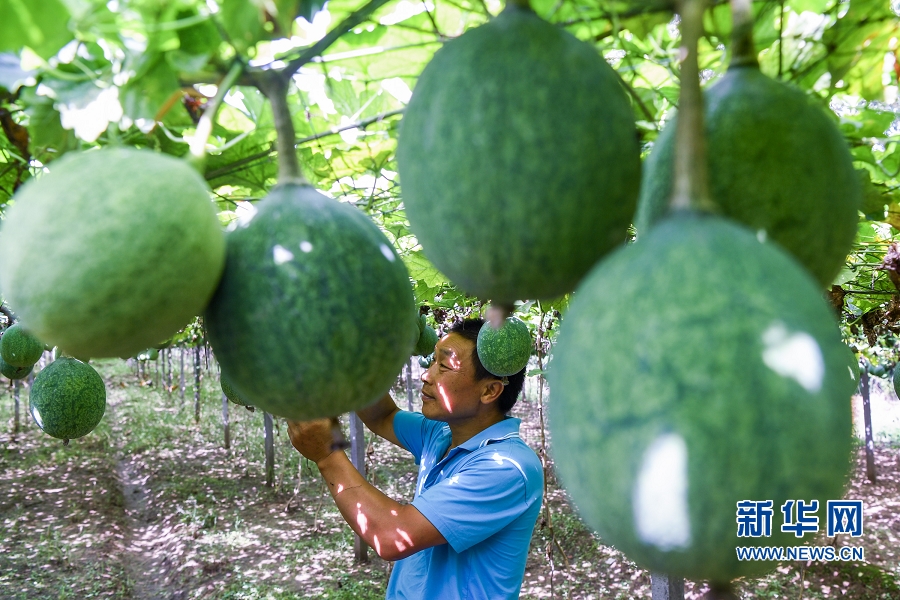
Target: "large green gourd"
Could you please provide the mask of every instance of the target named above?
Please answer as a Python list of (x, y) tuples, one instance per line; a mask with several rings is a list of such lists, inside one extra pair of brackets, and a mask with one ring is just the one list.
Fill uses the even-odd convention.
[(23, 328), (20, 324), (16, 323), (5, 330), (0, 340), (0, 357), (8, 364), (15, 367), (27, 367), (37, 363), (44, 351), (44, 344)]
[[(835, 123), (800, 90), (767, 77), (754, 65), (734, 66), (704, 94), (711, 199), (721, 208), (723, 215), (734, 219), (781, 245), (811, 272), (822, 286), (830, 284), (845, 262), (856, 233), (861, 190), (849, 150)], [(676, 119), (672, 119), (663, 130), (646, 162), (635, 224), (640, 238), (647, 233), (667, 211), (672, 189)]]
[(418, 332), (413, 294), (406, 268), (383, 233), (359, 209), (326, 197), (308, 185), (288, 184), (278, 186), (257, 206), (257, 214), (228, 234), (226, 270), (204, 317), (211, 345), (236, 392), (259, 409), (294, 420), (333, 416), (369, 405), (387, 391), (412, 351)]
[(30, 411), (36, 423), (48, 435), (65, 440), (81, 437), (91, 432), (101, 420), (105, 412), (106, 404), (106, 391), (103, 379), (91, 366), (74, 358), (61, 357), (39, 372), (34, 381), (30, 397)]
[[(802, 541), (780, 531), (780, 508), (787, 499), (820, 500), (820, 525), (824, 527), (825, 501), (841, 498), (851, 450), (851, 425), (846, 352), (832, 313), (811, 277), (775, 245), (758, 241), (754, 233), (720, 218), (680, 213), (661, 223), (638, 243), (618, 251), (596, 267), (580, 285), (563, 320), (548, 377), (553, 397), (549, 412), (556, 470), (583, 518), (600, 536), (643, 567), (688, 579), (722, 582), (772, 569), (772, 563), (737, 560), (735, 546), (794, 546)], [(745, 500), (773, 500), (775, 514), (770, 538), (737, 537), (736, 503)]]
[(595, 48), (511, 2), (499, 16), (442, 46), (421, 74), (401, 124), (397, 152), (402, 195), (413, 232), (431, 261), (457, 285), (472, 295), (508, 304), (519, 298), (555, 298), (570, 291), (598, 258), (625, 241), (637, 198), (640, 168), (639, 151), (632, 110), (619, 79)]
[(104, 357), (130, 356), (171, 336), (202, 311), (212, 294), (224, 266), (224, 238), (205, 180), (184, 161), (152, 151), (118, 148), (68, 154), (49, 165), (50, 172), (25, 184), (18, 192), (0, 231), (0, 279), (8, 302), (21, 318), (22, 324), (38, 338), (77, 356)]

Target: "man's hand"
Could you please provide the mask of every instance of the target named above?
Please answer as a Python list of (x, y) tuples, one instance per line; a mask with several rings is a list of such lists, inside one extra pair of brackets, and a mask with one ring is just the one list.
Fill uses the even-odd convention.
[(317, 464), (322, 460), (326, 458), (336, 449), (333, 423), (334, 419), (319, 419), (305, 422), (288, 421), (288, 433), (292, 444), (303, 456)]

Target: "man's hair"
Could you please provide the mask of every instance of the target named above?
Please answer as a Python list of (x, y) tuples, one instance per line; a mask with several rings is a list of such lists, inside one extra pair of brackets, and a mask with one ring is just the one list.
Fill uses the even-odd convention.
[[(471, 341), (473, 345), (471, 357), (475, 368), (475, 380), (479, 381), (489, 378), (498, 378), (484, 367), (477, 353), (477, 340), (478, 334), (485, 322), (482, 318), (461, 320), (455, 323), (450, 327), (447, 333), (455, 333)], [(499, 408), (502, 414), (507, 414), (517, 401), (523, 387), (525, 378), (525, 367), (517, 373), (507, 377), (508, 383), (497, 400)]]

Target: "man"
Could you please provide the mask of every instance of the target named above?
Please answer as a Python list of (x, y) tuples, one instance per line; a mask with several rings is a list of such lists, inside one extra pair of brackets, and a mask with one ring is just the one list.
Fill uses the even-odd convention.
[(413, 504), (399, 504), (372, 486), (356, 470), (343, 451), (332, 451), (332, 434), (328, 420), (289, 424), (289, 435), (295, 448), (317, 464), (340, 511), (352, 528), (385, 560), (396, 560), (386, 594), (389, 599), (430, 600), (436, 599), (499, 600), (518, 597), (524, 573), (529, 544), (542, 501), (543, 473), (539, 458), (518, 436), (519, 420), (507, 416), (522, 389), (525, 369), (508, 378), (497, 378), (485, 370), (477, 356), (476, 342), (483, 320), (473, 319), (456, 324), (436, 345), (433, 362), (422, 376), (422, 414), (401, 411), (388, 394), (357, 414), (372, 432), (411, 452), (420, 468)]

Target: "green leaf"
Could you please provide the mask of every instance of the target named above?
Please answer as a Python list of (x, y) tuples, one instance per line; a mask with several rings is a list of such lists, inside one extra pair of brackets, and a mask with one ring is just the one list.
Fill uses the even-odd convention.
[(59, 0), (42, 0), (38, 3), (26, 0), (0, 0), (0, 51), (12, 50), (17, 52), (26, 46), (32, 49), (38, 56), (47, 59), (53, 56), (74, 37), (68, 26), (70, 14), (64, 3)]
[(229, 37), (230, 41), (240, 53), (244, 54), (258, 42), (265, 38), (265, 31), (264, 27), (265, 13), (259, 0), (222, 0), (219, 2), (220, 8), (221, 22)]
[(860, 114), (844, 117), (841, 120), (840, 128), (846, 137), (853, 139), (860, 139), (870, 137), (882, 137), (890, 127), (896, 116), (893, 112), (887, 111), (880, 111), (867, 108), (858, 112)]
[(133, 119), (156, 120), (160, 111), (170, 98), (180, 87), (177, 75), (165, 59), (164, 55), (160, 54), (143, 55), (136, 73), (122, 89), (122, 103), (124, 114)]
[(438, 287), (448, 283), (447, 278), (441, 273), (436, 268), (425, 256), (421, 251), (417, 251), (402, 256), (403, 260), (406, 265), (410, 275), (414, 280), (422, 282), (430, 288)]
[(45, 162), (51, 158), (78, 147), (78, 142), (73, 131), (64, 129), (61, 124), (59, 112), (53, 107), (53, 100), (45, 96), (38, 96), (35, 88), (30, 87), (22, 90), (19, 97), (19, 103), (23, 105), (24, 111), (28, 118), (27, 126), (29, 134), (30, 148), (35, 157)]

